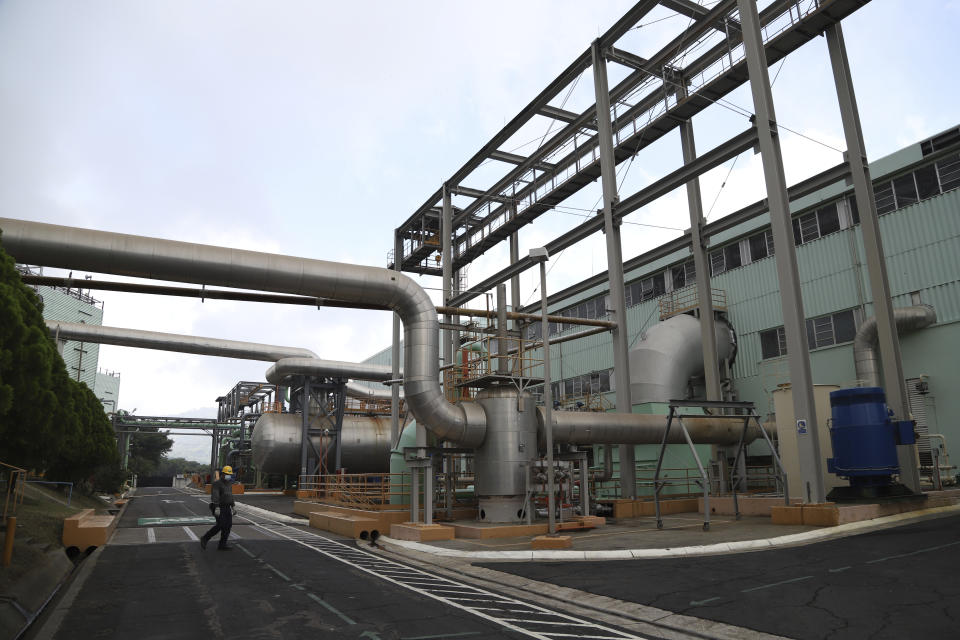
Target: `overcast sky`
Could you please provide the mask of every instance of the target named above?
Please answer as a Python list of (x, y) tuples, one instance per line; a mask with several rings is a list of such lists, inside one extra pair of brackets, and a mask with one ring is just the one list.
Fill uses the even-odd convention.
[[(0, 0), (0, 216), (385, 267), (393, 231), (464, 162), (633, 4), (625, 1), (421, 2), (84, 1)], [(874, 0), (845, 21), (844, 27), (869, 157), (876, 158), (960, 123), (956, 62), (960, 57), (960, 1)], [(390, 313), (302, 308), (95, 292), (106, 304), (103, 324), (311, 348), (325, 358), (360, 361), (390, 344)], [(103, 346), (99, 366), (121, 372), (120, 406), (141, 414), (215, 416), (215, 399), (241, 380), (262, 380), (266, 364)], [(802, 135), (784, 132), (782, 145), (790, 184), (839, 162), (844, 145), (825, 41), (819, 37), (771, 69), (778, 121)], [(702, 179), (703, 198), (712, 220), (763, 197), (758, 158), (747, 152)], [(641, 225), (687, 228), (686, 195), (680, 190), (628, 217), (623, 232), (625, 259), (639, 254), (680, 233)], [(677, 168), (681, 160), (676, 134), (657, 142), (620, 170), (623, 197)], [(548, 288), (558, 290), (606, 268), (602, 234), (553, 258)], [(686, 19), (658, 9), (619, 46), (648, 57), (687, 24)], [(698, 148), (704, 151), (747, 128), (746, 118), (734, 108), (712, 107), (694, 121)], [(522, 255), (582, 221), (575, 209), (547, 214), (521, 234)], [(530, 154), (548, 129), (544, 118), (516, 136), (504, 148)], [(592, 76), (589, 69), (571, 90), (565, 108), (579, 112), (592, 102)], [(470, 267), (468, 282), (476, 282), (506, 263), (503, 249)], [(205, 459), (209, 446), (198, 438), (182, 438), (173, 453)], [(464, 183), (485, 189), (504, 168), (493, 162)], [(593, 185), (566, 204), (595, 210), (600, 186)], [(750, 94), (743, 88), (728, 97), (730, 103), (752, 112)], [(523, 276), (522, 301), (536, 300), (534, 274)], [(611, 85), (625, 73), (610, 64)], [(424, 287), (437, 287), (435, 279), (419, 278)]]

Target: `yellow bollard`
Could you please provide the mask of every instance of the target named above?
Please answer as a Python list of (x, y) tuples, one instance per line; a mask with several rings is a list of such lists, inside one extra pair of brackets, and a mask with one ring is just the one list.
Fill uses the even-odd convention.
[(13, 551), (15, 529), (16, 527), (16, 517), (10, 516), (7, 521), (6, 534), (5, 542), (3, 551), (2, 562), (3, 567), (9, 567), (11, 563)]

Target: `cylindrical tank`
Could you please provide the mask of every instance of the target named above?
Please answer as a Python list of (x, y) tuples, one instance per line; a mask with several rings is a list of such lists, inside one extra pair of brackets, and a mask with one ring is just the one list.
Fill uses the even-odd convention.
[[(302, 415), (266, 413), (257, 420), (252, 437), (253, 464), (263, 473), (299, 474), (300, 468), (302, 424)], [(389, 419), (372, 416), (345, 415), (343, 419), (341, 451), (341, 467), (348, 473), (382, 473), (389, 471), (390, 441), (390, 428)], [(335, 462), (334, 442), (331, 436), (312, 436), (311, 439), (318, 450), (323, 451), (327, 466), (332, 469)], [(326, 424), (315, 416), (310, 423), (312, 427), (321, 428)]]
[(476, 491), (479, 501), (479, 516), (481, 520), (491, 522), (520, 522), (524, 517), (524, 496), (526, 488), (525, 465), (537, 457), (537, 414), (535, 404), (529, 393), (521, 393), (514, 387), (490, 387), (478, 393), (476, 401), (485, 411), (487, 428), (485, 442), (475, 452)]
[(850, 484), (884, 484), (890, 482), (890, 476), (899, 473), (899, 468), (896, 449), (897, 437), (895, 426), (890, 419), (882, 387), (865, 387), (836, 390), (830, 393), (831, 411), (832, 417), (830, 431), (834, 457), (828, 460), (829, 472), (852, 479)]

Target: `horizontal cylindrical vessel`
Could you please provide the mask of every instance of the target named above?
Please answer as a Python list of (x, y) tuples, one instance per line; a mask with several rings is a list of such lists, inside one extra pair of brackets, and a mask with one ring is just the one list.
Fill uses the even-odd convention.
[[(302, 436), (302, 414), (274, 414), (269, 413), (261, 416), (255, 425), (252, 440), (253, 463), (261, 472), (268, 473), (299, 474)], [(345, 415), (343, 419), (341, 451), (341, 466), (346, 473), (381, 473), (389, 471), (390, 435), (389, 419), (372, 416)], [(311, 437), (315, 448), (323, 453), (327, 466), (332, 469), (335, 463), (334, 439), (332, 435), (318, 436)], [(311, 420), (311, 427), (322, 428), (326, 423), (314, 416)]]
[[(667, 421), (667, 416), (652, 414), (629, 414), (598, 412), (577, 412), (553, 411), (553, 442), (567, 444), (660, 444)], [(683, 416), (684, 424), (695, 444), (737, 445), (744, 426), (744, 417), (730, 416)], [(667, 442), (669, 444), (682, 444), (686, 441), (675, 417)], [(745, 442), (751, 442), (762, 435), (754, 422), (748, 427)], [(538, 408), (537, 414), (542, 441), (545, 420), (542, 408)]]

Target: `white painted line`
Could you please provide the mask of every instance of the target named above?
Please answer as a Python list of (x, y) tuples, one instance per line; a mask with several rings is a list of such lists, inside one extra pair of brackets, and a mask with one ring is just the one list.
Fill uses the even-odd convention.
[(720, 597), (714, 597), (703, 600), (697, 601), (690, 601), (690, 606), (701, 606), (714, 601), (723, 599)]
[(773, 583), (747, 589), (741, 590), (742, 593), (744, 593), (770, 588), (786, 584), (798, 582), (813, 578), (813, 576), (804, 576), (795, 578)]
[(183, 525), (183, 529), (191, 540), (194, 541), (199, 541), (199, 537), (188, 527)]
[(271, 565), (265, 563), (265, 566), (276, 574), (284, 580), (290, 582), (290, 578), (283, 573), (278, 570)]
[(357, 624), (353, 620), (317, 596), (311, 593), (307, 593), (307, 597), (311, 598), (339, 617), (345, 622), (350, 625)]
[(960, 541), (928, 548), (926, 548), (907, 553), (884, 557), (872, 560), (866, 562), (866, 564), (871, 564), (889, 560), (902, 558), (939, 550), (953, 546), (960, 545)]
[(837, 573), (845, 571), (851, 568), (851, 566), (843, 566), (845, 567), (834, 568), (827, 570), (831, 573)]
[(147, 529), (147, 539), (148, 543), (156, 543), (156, 537), (154, 528), (151, 527)]
[(255, 558), (254, 554), (253, 554), (240, 544), (235, 545), (251, 558)]

